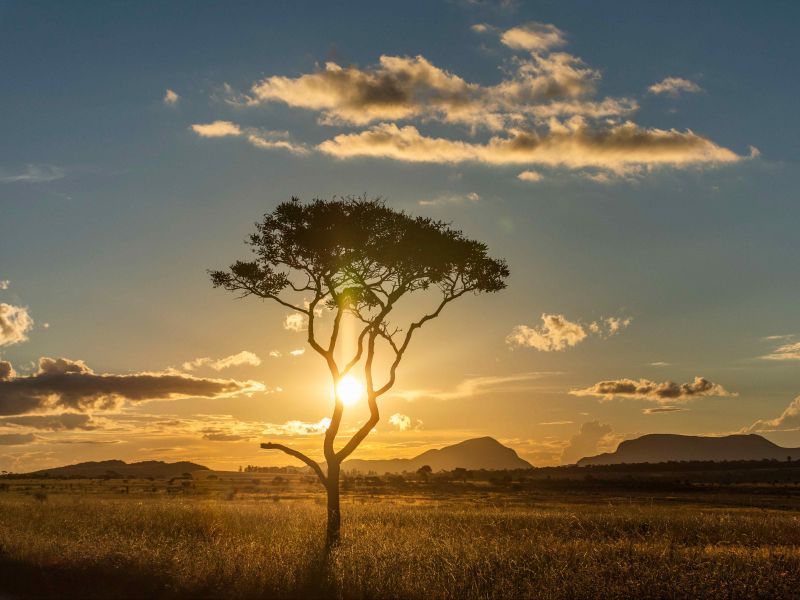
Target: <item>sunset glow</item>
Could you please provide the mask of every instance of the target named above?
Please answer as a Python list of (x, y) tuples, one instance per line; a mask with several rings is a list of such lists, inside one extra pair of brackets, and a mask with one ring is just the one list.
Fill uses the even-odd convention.
[(365, 386), (357, 379), (350, 375), (346, 375), (337, 383), (337, 393), (342, 402), (347, 406), (351, 406), (355, 404), (364, 397)]

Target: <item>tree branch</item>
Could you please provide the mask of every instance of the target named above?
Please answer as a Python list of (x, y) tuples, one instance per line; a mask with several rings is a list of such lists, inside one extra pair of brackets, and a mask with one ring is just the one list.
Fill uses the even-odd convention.
[(288, 447), (282, 444), (278, 444), (270, 442), (260, 444), (261, 449), (272, 449), (279, 450), (302, 461), (314, 471), (324, 486), (327, 486), (327, 478), (318, 463), (306, 455), (299, 451)]

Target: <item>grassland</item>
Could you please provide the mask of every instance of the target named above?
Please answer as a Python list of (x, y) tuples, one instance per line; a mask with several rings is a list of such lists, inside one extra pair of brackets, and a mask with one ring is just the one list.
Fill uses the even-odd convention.
[(319, 490), (307, 480), (231, 474), (230, 480), (206, 474), (203, 481), (14, 481), (0, 491), (0, 591), (8, 597), (157, 598), (569, 598), (800, 597), (800, 513), (786, 494), (653, 495), (643, 492), (529, 490), (517, 491), (475, 486), (434, 491), (428, 486), (407, 486), (402, 490), (353, 489), (344, 497), (342, 545), (326, 555), (321, 544), (325, 508)]

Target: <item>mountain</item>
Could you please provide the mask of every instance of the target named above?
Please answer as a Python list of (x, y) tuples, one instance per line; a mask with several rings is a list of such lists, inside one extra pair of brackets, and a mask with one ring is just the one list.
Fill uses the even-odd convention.
[(407, 459), (369, 460), (353, 459), (343, 463), (342, 470), (346, 472), (357, 471), (362, 473), (373, 472), (379, 474), (408, 471), (412, 473), (424, 465), (430, 466), (434, 472), (454, 469), (459, 467), (474, 470), (530, 469), (532, 465), (519, 457), (514, 450), (503, 445), (491, 437), (482, 437), (468, 440), (439, 449), (429, 450), (413, 458)]
[(76, 478), (93, 478), (114, 477), (137, 478), (164, 478), (179, 477), (186, 473), (201, 470), (209, 470), (204, 466), (186, 461), (171, 463), (160, 461), (146, 461), (127, 464), (120, 460), (108, 460), (97, 462), (87, 462), (42, 470), (26, 474), (31, 477)]
[(758, 435), (753, 434), (716, 437), (709, 437), (668, 434), (651, 434), (634, 439), (621, 442), (615, 452), (583, 458), (577, 462), (578, 466), (632, 463), (653, 463), (673, 461), (718, 461), (757, 460), (769, 459), (786, 460), (790, 455), (794, 461), (800, 459), (800, 448), (783, 448)]

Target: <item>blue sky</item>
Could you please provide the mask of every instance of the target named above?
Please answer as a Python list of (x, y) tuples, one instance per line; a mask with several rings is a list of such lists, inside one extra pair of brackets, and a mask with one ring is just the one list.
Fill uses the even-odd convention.
[[(321, 364), (309, 353), (296, 357), (287, 354), (303, 347), (303, 335), (281, 327), (286, 310), (211, 290), (205, 270), (224, 266), (244, 251), (241, 243), (255, 219), (293, 194), (305, 198), (364, 193), (383, 196), (391, 206), (450, 221), (486, 244), (512, 271), (508, 289), (499, 295), (465, 299), (418, 340), (383, 415), (400, 414), (421, 425), (400, 430), (384, 423), (360, 456), (416, 453), (419, 449), (474, 435), (493, 435), (538, 464), (559, 463), (565, 447), (591, 452), (646, 432), (721, 434), (751, 429), (785, 445), (800, 445), (800, 419), (781, 415), (799, 394), (796, 2), (0, 3), (0, 304), (25, 311), (34, 324), (14, 322), (0, 348), (18, 378), (36, 377), (41, 356), (83, 361), (98, 374), (162, 373), (189, 360), (232, 356), (245, 350), (259, 357), (219, 372), (203, 366), (191, 376), (259, 382), (265, 391), (233, 396), (126, 402), (111, 411), (71, 406), (92, 419), (92, 427), (58, 431), (5, 422), (0, 433), (0, 468), (64, 462), (63, 447), (74, 458), (190, 457), (223, 466), (283, 458), (253, 456), (254, 438), (289, 422), (318, 423), (328, 413)], [(348, 70), (352, 78), (378, 74), (381, 55), (413, 60), (476, 86), (469, 93), (481, 97), (472, 122), (454, 122), (455, 105), (433, 109), (427, 87), (415, 106), (416, 114), (390, 115), (382, 107), (345, 105), (341, 98), (321, 98), (329, 109), (305, 108), (307, 91), (276, 92), (278, 78), (323, 77), (330, 61)], [(529, 158), (501, 154), (489, 145), (528, 127), (545, 136), (566, 126), (568, 144), (634, 121), (640, 146), (569, 145)], [(568, 55), (567, 65), (583, 71), (584, 91), (512, 99), (491, 86), (519, 81), (524, 65), (535, 65), (537, 76), (557, 77), (553, 56)], [(386, 157), (386, 150), (363, 137), (379, 126), (412, 127), (424, 137), (456, 141), (436, 160), (422, 151)], [(697, 376), (719, 387), (680, 395), (675, 402), (654, 392), (598, 394), (597, 383), (640, 380), (692, 385)], [(677, 131), (673, 162), (658, 162), (652, 131)], [(594, 119), (586, 103), (622, 98), (635, 108)], [(581, 104), (570, 114), (532, 117), (531, 109), (564, 100)], [(547, 329), (541, 315), (561, 316), (585, 336)], [(233, 124), (238, 135), (199, 135), (192, 125)], [(319, 437), (299, 434), (297, 443), (313, 449)], [(248, 134), (284, 147), (255, 148)], [(342, 143), (324, 152), (325, 142), (345, 135)], [(266, 82), (268, 95), (260, 98), (253, 85)], [(550, 46), (540, 44), (544, 32), (557, 36)], [(671, 77), (660, 94), (648, 88)], [(455, 158), (465, 143), (470, 159)]]

